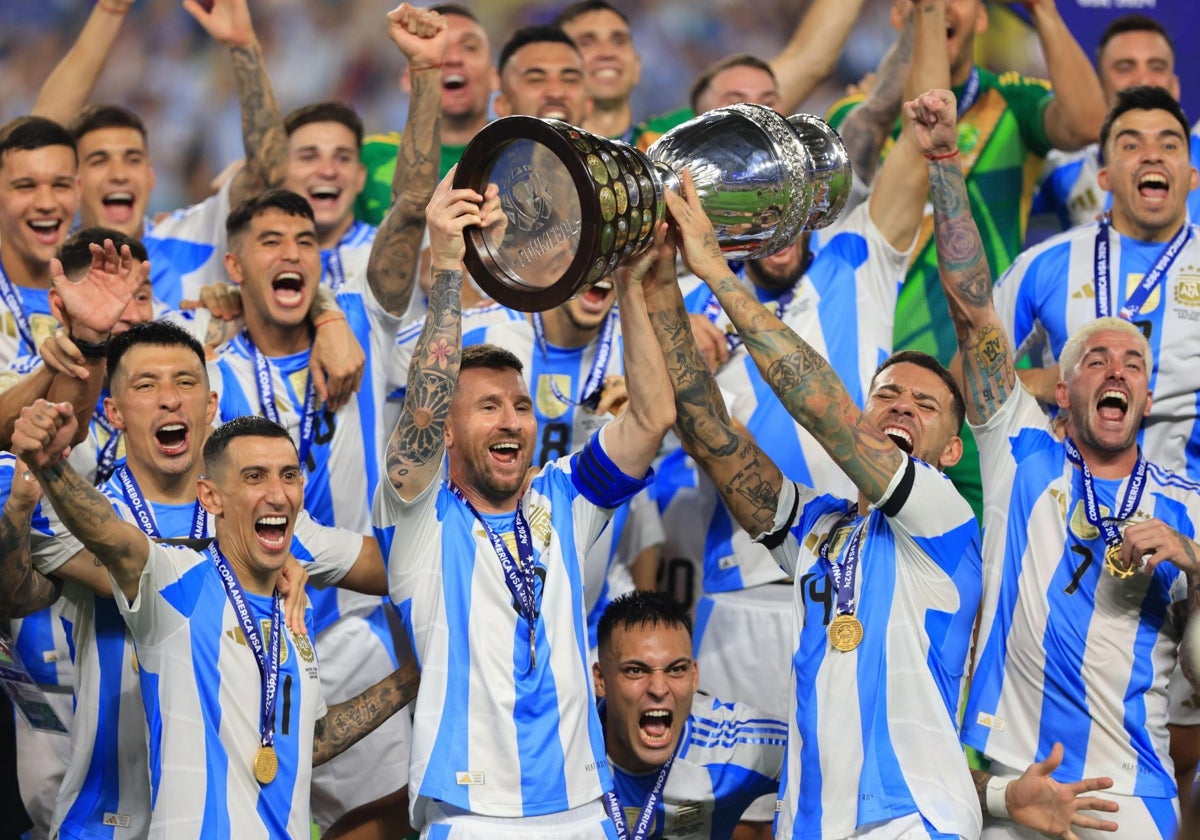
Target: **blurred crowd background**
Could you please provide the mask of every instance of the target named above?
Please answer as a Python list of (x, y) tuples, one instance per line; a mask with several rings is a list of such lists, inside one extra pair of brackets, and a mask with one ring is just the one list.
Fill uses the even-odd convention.
[[(227, 56), (183, 10), (178, 0), (138, 0), (92, 100), (126, 104), (146, 119), (158, 178), (151, 213), (188, 205), (207, 196), (211, 177), (241, 155), (238, 106)], [(408, 100), (397, 84), (403, 59), (381, 30), (384, 14), (396, 4), (390, 0), (252, 0), (251, 10), (283, 111), (319, 99), (334, 98), (349, 102), (362, 114), (368, 133), (402, 127)], [(684, 105), (691, 79), (708, 64), (732, 52), (748, 52), (768, 59), (781, 48), (810, 3), (806, 0), (617, 0), (616, 5), (627, 13), (646, 69), (633, 101), (638, 120)], [(0, 5), (0, 122), (29, 112), (43, 80), (74, 39), (92, 5), (86, 0), (1, 0)], [(808, 101), (804, 109), (819, 115), (876, 64), (895, 36), (887, 17), (891, 0), (869, 0), (833, 78)], [(991, 26), (979, 57), (983, 65), (1045, 75), (1040, 50), (1030, 28), (1007, 9), (993, 7)], [(569, 0), (465, 0), (489, 30), (495, 51), (517, 26), (549, 22)]]

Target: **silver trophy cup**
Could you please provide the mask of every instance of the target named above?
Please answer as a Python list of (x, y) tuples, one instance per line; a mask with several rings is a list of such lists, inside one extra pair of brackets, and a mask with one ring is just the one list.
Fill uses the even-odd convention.
[(488, 295), (505, 306), (524, 311), (543, 311), (563, 303), (615, 269), (624, 260), (647, 249), (666, 212), (665, 189), (678, 190), (683, 169), (690, 169), (701, 201), (724, 254), (730, 258), (764, 258), (791, 244), (800, 232), (830, 225), (844, 208), (851, 186), (851, 168), (841, 139), (827, 123), (806, 114), (784, 118), (763, 105), (739, 104), (710, 111), (667, 132), (645, 153), (622, 142), (602, 138), (559, 121), (517, 116), (496, 120), (479, 132), (465, 151), (453, 181), (456, 188), (470, 187), (483, 195), (492, 184), (496, 188), (485, 212), (485, 225), (467, 230), (465, 263), (471, 275)]

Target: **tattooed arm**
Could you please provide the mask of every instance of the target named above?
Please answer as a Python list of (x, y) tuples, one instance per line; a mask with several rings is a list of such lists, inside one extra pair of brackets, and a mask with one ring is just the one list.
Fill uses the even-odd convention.
[(64, 126), (74, 119), (87, 102), (101, 74), (133, 0), (107, 0), (103, 3), (96, 3), (72, 47), (53, 69), (41, 88), (31, 113), (50, 119)]
[(957, 334), (962, 367), (961, 381), (970, 423), (982, 424), (992, 417), (1017, 385), (1009, 339), (993, 304), (991, 275), (977, 227), (970, 210), (967, 192), (957, 155), (956, 104), (953, 94), (945, 90), (926, 93), (904, 105), (904, 117), (920, 149), (928, 159), (931, 198), (934, 210), (935, 240), (941, 282)]
[(212, 0), (211, 10), (206, 11), (200, 0), (184, 0), (184, 7), (213, 38), (229, 47), (241, 109), (243, 142), (246, 164), (234, 177), (230, 192), (230, 204), (234, 207), (250, 196), (264, 189), (283, 184), (287, 162), (287, 141), (282, 115), (265, 68), (264, 56), (253, 26), (247, 0)]
[(441, 68), (448, 37), (445, 19), (436, 12), (403, 4), (388, 14), (388, 33), (408, 60), (411, 93), (407, 122), (400, 141), (392, 184), (393, 203), (379, 230), (371, 251), (367, 271), (368, 283), (377, 301), (395, 317), (402, 316), (409, 305), (418, 269), (420, 248), (425, 225), (425, 211), (436, 184), (440, 158)]
[(470, 189), (452, 189), (453, 169), (438, 185), (426, 211), (430, 232), (433, 279), (424, 326), (415, 346), (409, 369), (404, 405), (387, 447), (386, 463), (389, 480), (402, 499), (412, 501), (433, 481), (439, 471), (444, 450), (444, 433), (462, 354), (461, 315), (462, 274), (461, 261), (465, 250), (462, 231), (468, 225), (482, 225), (480, 206), (484, 198)]
[(414, 659), (410, 658), (406, 664), (385, 678), (353, 698), (329, 708), (325, 716), (315, 722), (314, 728), (312, 766), (323, 764), (343, 752), (375, 729), (399, 710), (416, 698), (419, 684), (419, 672)]
[(20, 618), (47, 607), (57, 599), (60, 588), (54, 580), (39, 573), (34, 569), (30, 541), (32, 515), (37, 506), (40, 494), (37, 482), (21, 462), (17, 460), (12, 479), (11, 490), (0, 514), (0, 620)]
[(70, 403), (54, 403), (41, 399), (23, 410), (15, 425), (13, 437), (13, 450), (28, 466), (68, 530), (102, 561), (130, 601), (136, 598), (139, 578), (149, 556), (149, 542), (137, 527), (120, 519), (107, 499), (74, 471), (63, 456), (77, 424)]
[(659, 259), (658, 269), (647, 276), (643, 284), (649, 320), (666, 360), (666, 366), (675, 398), (676, 428), (685, 449), (711, 478), (735, 520), (752, 536), (772, 531), (783, 477), (773, 461), (766, 455), (743, 427), (734, 424), (728, 414), (723, 397), (694, 339), (680, 289), (674, 278), (674, 260)]
[(684, 173), (684, 199), (670, 192), (666, 197), (672, 217), (683, 234), (684, 258), (695, 274), (707, 283), (741, 336), (746, 347), (766, 381), (795, 420), (813, 435), (871, 503), (879, 501), (906, 457), (888, 437), (866, 419), (829, 363), (814, 349), (761, 304), (731, 272), (724, 261), (711, 226), (699, 202), (690, 173)]

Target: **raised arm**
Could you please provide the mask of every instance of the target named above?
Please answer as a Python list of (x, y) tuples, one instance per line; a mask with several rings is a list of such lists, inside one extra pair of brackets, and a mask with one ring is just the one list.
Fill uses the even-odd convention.
[(484, 197), (469, 189), (452, 189), (453, 168), (440, 183), (426, 211), (429, 226), (433, 278), (426, 317), (410, 363), (404, 405), (388, 443), (386, 460), (388, 479), (402, 499), (413, 500), (434, 480), (440, 468), (445, 446), (444, 433), (461, 360), (462, 346), (461, 320), (462, 258), (466, 251), (462, 232), (466, 225), (482, 225), (481, 206)]
[(330, 707), (325, 716), (315, 722), (312, 759), (313, 767), (322, 764), (340, 754), (371, 732), (403, 707), (416, 698), (419, 685), (419, 671), (413, 657), (409, 661), (391, 674), (353, 698)]
[(279, 186), (285, 179), (287, 160), (287, 141), (282, 115), (266, 70), (263, 53), (253, 26), (247, 0), (210, 0), (208, 10), (200, 0), (183, 0), (183, 6), (212, 37), (229, 48), (241, 109), (243, 144), (246, 163), (234, 177), (230, 193), (230, 206), (235, 207), (248, 197), (264, 189)]
[(1040, 0), (1026, 4), (1043, 50), (1049, 76), (1055, 95), (1044, 111), (1044, 126), (1047, 137), (1054, 147), (1068, 151), (1081, 148), (1097, 140), (1107, 107), (1097, 74), (1091, 62), (1057, 10), (1055, 0)]
[(0, 620), (20, 618), (47, 607), (57, 599), (60, 588), (55, 581), (39, 573), (34, 568), (30, 541), (32, 516), (40, 497), (40, 489), (31, 472), (18, 460), (14, 469), (10, 491), (0, 516)]
[(32, 111), (33, 115), (45, 117), (64, 125), (70, 122), (86, 104), (101, 74), (133, 0), (106, 0), (96, 3), (72, 47), (50, 73), (40, 90)]
[(814, 0), (801, 19), (785, 47), (769, 61), (775, 75), (780, 93), (780, 110), (786, 114), (794, 113), (815, 88), (831, 73), (840, 57), (849, 34), (864, 4), (863, 0)]
[(935, 89), (903, 106), (906, 127), (911, 129), (918, 147), (927, 159), (935, 228), (935, 241), (940, 277), (958, 339), (962, 370), (961, 384), (966, 401), (967, 416), (971, 423), (982, 424), (992, 417), (1017, 384), (1009, 338), (993, 305), (991, 275), (979, 232), (972, 215), (957, 152), (956, 102), (952, 92)]
[(642, 282), (650, 322), (663, 354), (675, 399), (676, 428), (685, 449), (712, 479), (731, 514), (744, 530), (753, 536), (772, 531), (783, 477), (777, 466), (760, 448), (743, 427), (734, 425), (727, 412), (724, 399), (694, 339), (680, 289), (674, 277), (674, 261), (660, 259), (655, 271)]
[(827, 360), (760, 303), (730, 271), (724, 261), (709, 222), (699, 201), (689, 172), (683, 178), (685, 199), (668, 192), (667, 199), (672, 216), (683, 233), (684, 257), (694, 273), (708, 284), (740, 335), (765, 380), (795, 420), (812, 434), (870, 502), (880, 501), (905, 456), (883, 432), (868, 422)]
[(382, 223), (372, 248), (367, 269), (368, 283), (377, 301), (394, 316), (402, 316), (410, 301), (419, 265), (420, 248), (425, 227), (425, 211), (435, 188), (440, 161), (441, 69), (448, 38), (447, 24), (443, 16), (430, 10), (415, 8), (405, 3), (388, 14), (388, 34), (404, 54), (408, 63), (411, 91), (407, 121), (400, 141), (392, 184), (392, 206)]
[(76, 424), (70, 404), (39, 400), (24, 409), (15, 426), (13, 438), (13, 450), (29, 467), (67, 529), (107, 566), (110, 574), (130, 601), (136, 598), (140, 576), (149, 556), (149, 541), (137, 527), (120, 519), (107, 499), (74, 471), (64, 456)]
[(628, 400), (625, 409), (605, 427), (603, 440), (607, 454), (626, 475), (639, 478), (645, 475), (665, 435), (675, 420), (674, 406), (663, 398), (671, 386), (661, 351), (650, 324), (643, 281), (649, 271), (665, 263), (665, 269), (674, 275), (674, 252), (665, 241), (665, 224), (654, 248), (629, 266), (618, 269), (615, 279), (622, 331), (626, 385)]

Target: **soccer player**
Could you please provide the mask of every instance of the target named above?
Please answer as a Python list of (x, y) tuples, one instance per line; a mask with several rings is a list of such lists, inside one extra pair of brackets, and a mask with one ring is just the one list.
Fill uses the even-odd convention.
[(687, 609), (665, 593), (631, 592), (614, 599), (605, 610), (599, 624), (599, 660), (592, 669), (615, 790), (608, 798), (611, 812), (644, 838), (706, 837), (728, 840), (748, 804), (758, 797), (776, 792), (782, 770), (787, 732), (786, 723), (741, 703), (728, 703), (698, 693), (698, 666), (691, 656), (691, 621)]
[[(124, 433), (128, 460), (102, 488), (120, 515), (153, 538), (203, 544), (213, 536), (213, 521), (197, 499), (196, 483), (201, 467), (201, 447), (216, 410), (216, 396), (209, 388), (202, 347), (184, 331), (169, 323), (150, 321), (114, 337), (107, 353), (111, 392), (105, 403), (111, 422)], [(151, 794), (147, 748), (133, 642), (120, 615), (105, 574), (84, 551), (77, 556), (36, 563), (37, 571), (66, 581), (63, 592), (76, 669), (75, 712), (70, 763), (57, 801), (53, 829), (69, 837), (102, 836), (106, 819), (121, 819), (130, 836), (145, 836), (149, 820)], [(337, 585), (375, 594), (387, 592), (382, 560), (375, 540), (342, 530), (322, 528), (301, 511), (291, 545), (292, 556), (303, 559), (305, 572), (320, 586)], [(302, 611), (296, 631), (305, 634)]]
[[(1114, 18), (1104, 30), (1097, 48), (1096, 67), (1108, 107), (1115, 105), (1118, 92), (1134, 86), (1163, 87), (1176, 98), (1180, 96), (1179, 78), (1175, 73), (1175, 49), (1170, 35), (1160, 22), (1141, 14), (1130, 14)], [(1092, 144), (1073, 153), (1053, 151), (1047, 155), (1040, 185), (1031, 209), (1031, 214), (1052, 213), (1056, 215), (1063, 229), (1091, 223), (1111, 206), (1111, 196), (1097, 183), (1102, 163), (1099, 145)], [(1200, 191), (1194, 190), (1189, 195), (1189, 210), (1192, 217), (1200, 217)], [(1194, 130), (1190, 138), (1193, 158), (1200, 155), (1200, 134)]]
[[(929, 163), (942, 281), (959, 336), (969, 419), (979, 442), (985, 493), (984, 591), (979, 624), (979, 646), (963, 726), (963, 741), (990, 757), (995, 778), (980, 789), (994, 817), (1003, 817), (1004, 776), (1014, 768), (1045, 757), (1054, 741), (1072, 745), (1071, 753), (1054, 777), (1071, 782), (1099, 769), (1113, 777), (1112, 798), (1120, 804), (1118, 838), (1174, 837), (1179, 816), (1167, 739), (1167, 683), (1200, 572), (1194, 535), (1200, 516), (1200, 487), (1149, 460), (1137, 446), (1138, 429), (1151, 409), (1152, 348), (1136, 326), (1116, 317), (1094, 318), (1073, 333), (1062, 349), (1056, 401), (1065, 422), (1065, 439), (1058, 440), (1036, 400), (1016, 381), (1011, 348), (991, 299), (991, 279), (958, 164), (954, 97), (946, 91), (933, 91), (904, 106)], [(984, 837), (1028, 836), (1006, 823), (987, 822)], [(1132, 146), (1164, 140), (1153, 130), (1121, 141)]]
[(211, 434), (204, 447), (204, 477), (198, 481), (198, 499), (215, 522), (216, 542), (203, 552), (157, 545), (138, 527), (116, 516), (109, 501), (80, 478), (61, 457), (74, 424), (69, 405), (39, 401), (24, 411), (14, 434), (14, 447), (29, 466), (66, 525), (108, 568), (118, 606), (135, 640), (139, 667), (155, 690), (145, 699), (154, 750), (149, 771), (154, 789), (150, 837), (203, 836), (234, 830), (261, 836), (302, 836), (309, 831), (308, 787), (312, 767), (341, 752), (407, 703), (416, 691), (416, 668), (411, 662), (354, 699), (327, 709), (321, 696), (318, 667), (310, 641), (285, 625), (276, 580), (289, 553), (294, 524), (303, 504), (303, 478), (296, 450), (285, 430), (265, 418), (249, 417), (227, 424)]
[(503, 349), (483, 345), (461, 350), (460, 304), (464, 226), (483, 223), (482, 196), (470, 190), (453, 190), (449, 174), (437, 188), (428, 210), (434, 277), (424, 330), (413, 357), (403, 411), (388, 446), (388, 474), (376, 497), (376, 523), (396, 526), (397, 537), (389, 563), (390, 588), (427, 676), (416, 707), (411, 775), (414, 825), (424, 825), (423, 836), (490, 837), (503, 826), (519, 827), (524, 836), (555, 838), (605, 838), (613, 829), (599, 798), (612, 787), (588, 675), (581, 560), (608, 520), (609, 512), (645, 486), (651, 461), (675, 414), (661, 395), (668, 386), (660, 355), (651, 339), (639, 285), (649, 261), (644, 257), (617, 281), (618, 294), (626, 329), (629, 405), (576, 453), (532, 470), (536, 424), (518, 360)]

